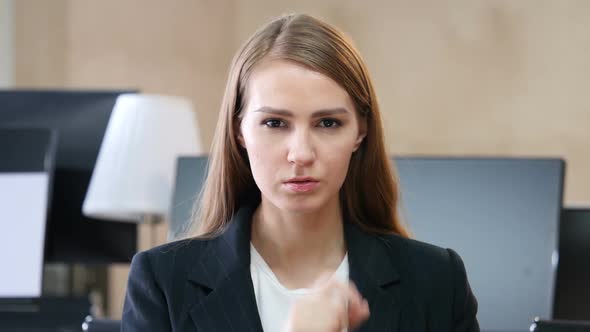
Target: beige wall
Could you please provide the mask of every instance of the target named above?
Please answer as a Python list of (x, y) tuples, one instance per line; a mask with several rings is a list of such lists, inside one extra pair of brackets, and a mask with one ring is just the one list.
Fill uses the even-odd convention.
[[(202, 126), (202, 140), (208, 146), (211, 141), (227, 69), (234, 51), (262, 22), (280, 13), (302, 11), (320, 16), (342, 28), (355, 40), (371, 70), (382, 107), (390, 152), (401, 154), (544, 156), (560, 156), (568, 160), (566, 203), (590, 205), (590, 63), (590, 1), (447, 1), (429, 0), (407, 1), (376, 0), (370, 1), (275, 1), (271, 0), (175, 1), (48, 1), (22, 0), (16, 2), (16, 85), (31, 87), (106, 88), (136, 87), (148, 92), (183, 95), (194, 99)], [(111, 316), (119, 316), (127, 270), (124, 266), (113, 272)]]
[(560, 156), (568, 160), (565, 202), (590, 204), (590, 30), (590, 2), (586, 1), (375, 1), (301, 1), (295, 6), (293, 1), (250, 0), (239, 3), (236, 36), (243, 40), (263, 21), (275, 15), (294, 10), (316, 14), (339, 26), (351, 35), (364, 56), (373, 77), (381, 103), (390, 151), (401, 154), (547, 156)]

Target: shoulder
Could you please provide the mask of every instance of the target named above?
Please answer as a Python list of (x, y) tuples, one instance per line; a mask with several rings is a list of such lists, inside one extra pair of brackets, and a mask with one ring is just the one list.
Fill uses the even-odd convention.
[(421, 290), (439, 295), (446, 294), (453, 292), (457, 284), (462, 284), (467, 282), (465, 268), (462, 260), (459, 254), (452, 249), (448, 248), (444, 248), (431, 244), (413, 239), (406, 238), (396, 235), (383, 235), (379, 237), (388, 249), (392, 258), (398, 266), (403, 277), (401, 278), (409, 279), (417, 287), (417, 291)]
[(170, 331), (172, 324), (178, 324), (178, 319), (182, 314), (186, 304), (191, 303), (198, 294), (187, 291), (186, 282), (187, 275), (199, 264), (192, 263), (201, 259), (202, 255), (206, 255), (210, 240), (194, 239), (187, 239), (170, 243), (137, 253), (133, 258), (128, 280), (123, 313), (123, 329)]
[(436, 312), (440, 319), (450, 321), (454, 331), (476, 332), (480, 331), (477, 319), (478, 303), (469, 283), (466, 270), (463, 261), (457, 252), (448, 248), (442, 248), (431, 244), (392, 235), (383, 237), (383, 241), (391, 247), (396, 247), (398, 255), (401, 255), (400, 260), (404, 262), (402, 279), (411, 280), (407, 285), (411, 285), (406, 291), (411, 292), (413, 300), (429, 308), (431, 312)]
[(471, 289), (464, 264), (460, 256), (453, 249), (443, 248), (423, 242), (394, 235), (389, 235), (380, 237), (389, 249), (394, 261), (398, 263), (402, 281), (406, 286), (405, 291), (411, 294), (410, 298), (417, 303), (430, 308), (446, 319), (451, 319), (457, 331), (480, 331), (476, 317), (478, 306), (477, 301)]
[(396, 235), (381, 235), (378, 236), (390, 251), (395, 251), (395, 255), (402, 255), (405, 257), (397, 257), (404, 260), (407, 264), (435, 268), (443, 268), (446, 266), (454, 265), (456, 260), (461, 258), (454, 250), (448, 248), (444, 248), (414, 239), (406, 238)]
[(209, 244), (213, 239), (189, 238), (168, 243), (140, 252), (134, 255), (131, 265), (130, 277), (137, 273), (145, 275), (148, 274), (153, 278), (161, 281), (172, 279), (177, 276), (186, 274), (190, 268), (195, 266), (189, 262), (198, 262), (209, 250)]

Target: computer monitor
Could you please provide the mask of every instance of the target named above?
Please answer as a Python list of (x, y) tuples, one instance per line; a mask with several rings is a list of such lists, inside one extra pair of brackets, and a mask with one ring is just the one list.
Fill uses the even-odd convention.
[(42, 289), (42, 272), (48, 210), (51, 199), (51, 190), (57, 140), (57, 132), (45, 129), (4, 129), (0, 127), (0, 264), (2, 271), (0, 275), (0, 300), (40, 298)]
[(0, 90), (0, 124), (5, 127), (35, 127), (56, 129), (60, 138), (58, 142), (52, 201), (47, 227), (46, 262), (81, 263), (96, 263), (129, 262), (137, 249), (137, 226), (130, 223), (98, 220), (85, 217), (81, 208), (112, 109), (118, 96), (129, 91), (50, 91), (28, 90)]
[(170, 213), (170, 223), (168, 235), (169, 240), (177, 239), (186, 236), (187, 227), (190, 225), (190, 221), (195, 202), (204, 182), (207, 171), (208, 160), (206, 156), (182, 156), (177, 159), (176, 173)]
[(584, 208), (577, 208), (569, 207), (564, 209), (563, 208), (560, 226), (559, 243), (559, 258), (555, 296), (554, 318), (562, 320), (583, 320), (590, 321), (590, 207)]
[(456, 250), (464, 260), (471, 286), (479, 302), (478, 317), (482, 330), (503, 331), (526, 331), (534, 317), (552, 317), (559, 217), (562, 206), (562, 196), (565, 161), (559, 159), (483, 158), (395, 158), (401, 185), (401, 211), (416, 239)]

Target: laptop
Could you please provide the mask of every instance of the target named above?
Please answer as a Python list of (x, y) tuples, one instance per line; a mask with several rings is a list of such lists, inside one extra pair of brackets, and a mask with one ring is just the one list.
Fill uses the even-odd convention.
[(536, 318), (530, 328), (530, 332), (590, 332), (590, 321), (579, 321), (557, 320), (541, 320)]
[(57, 132), (47, 129), (0, 128), (0, 265), (2, 269), (0, 276), (0, 305), (22, 300), (36, 299), (41, 298), (43, 262), (45, 243), (46, 223), (51, 195), (51, 188), (57, 142)]

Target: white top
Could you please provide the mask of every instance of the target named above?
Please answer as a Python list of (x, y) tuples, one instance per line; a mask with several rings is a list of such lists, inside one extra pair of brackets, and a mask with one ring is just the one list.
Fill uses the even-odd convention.
[[(258, 310), (262, 325), (264, 331), (281, 331), (289, 313), (291, 307), (295, 300), (311, 292), (311, 290), (306, 288), (294, 289), (288, 289), (282, 285), (263, 258), (251, 243), (250, 247), (251, 259), (250, 269)], [(342, 262), (335, 272), (335, 277), (343, 281), (348, 281), (349, 277), (349, 270), (348, 255), (346, 254)]]

